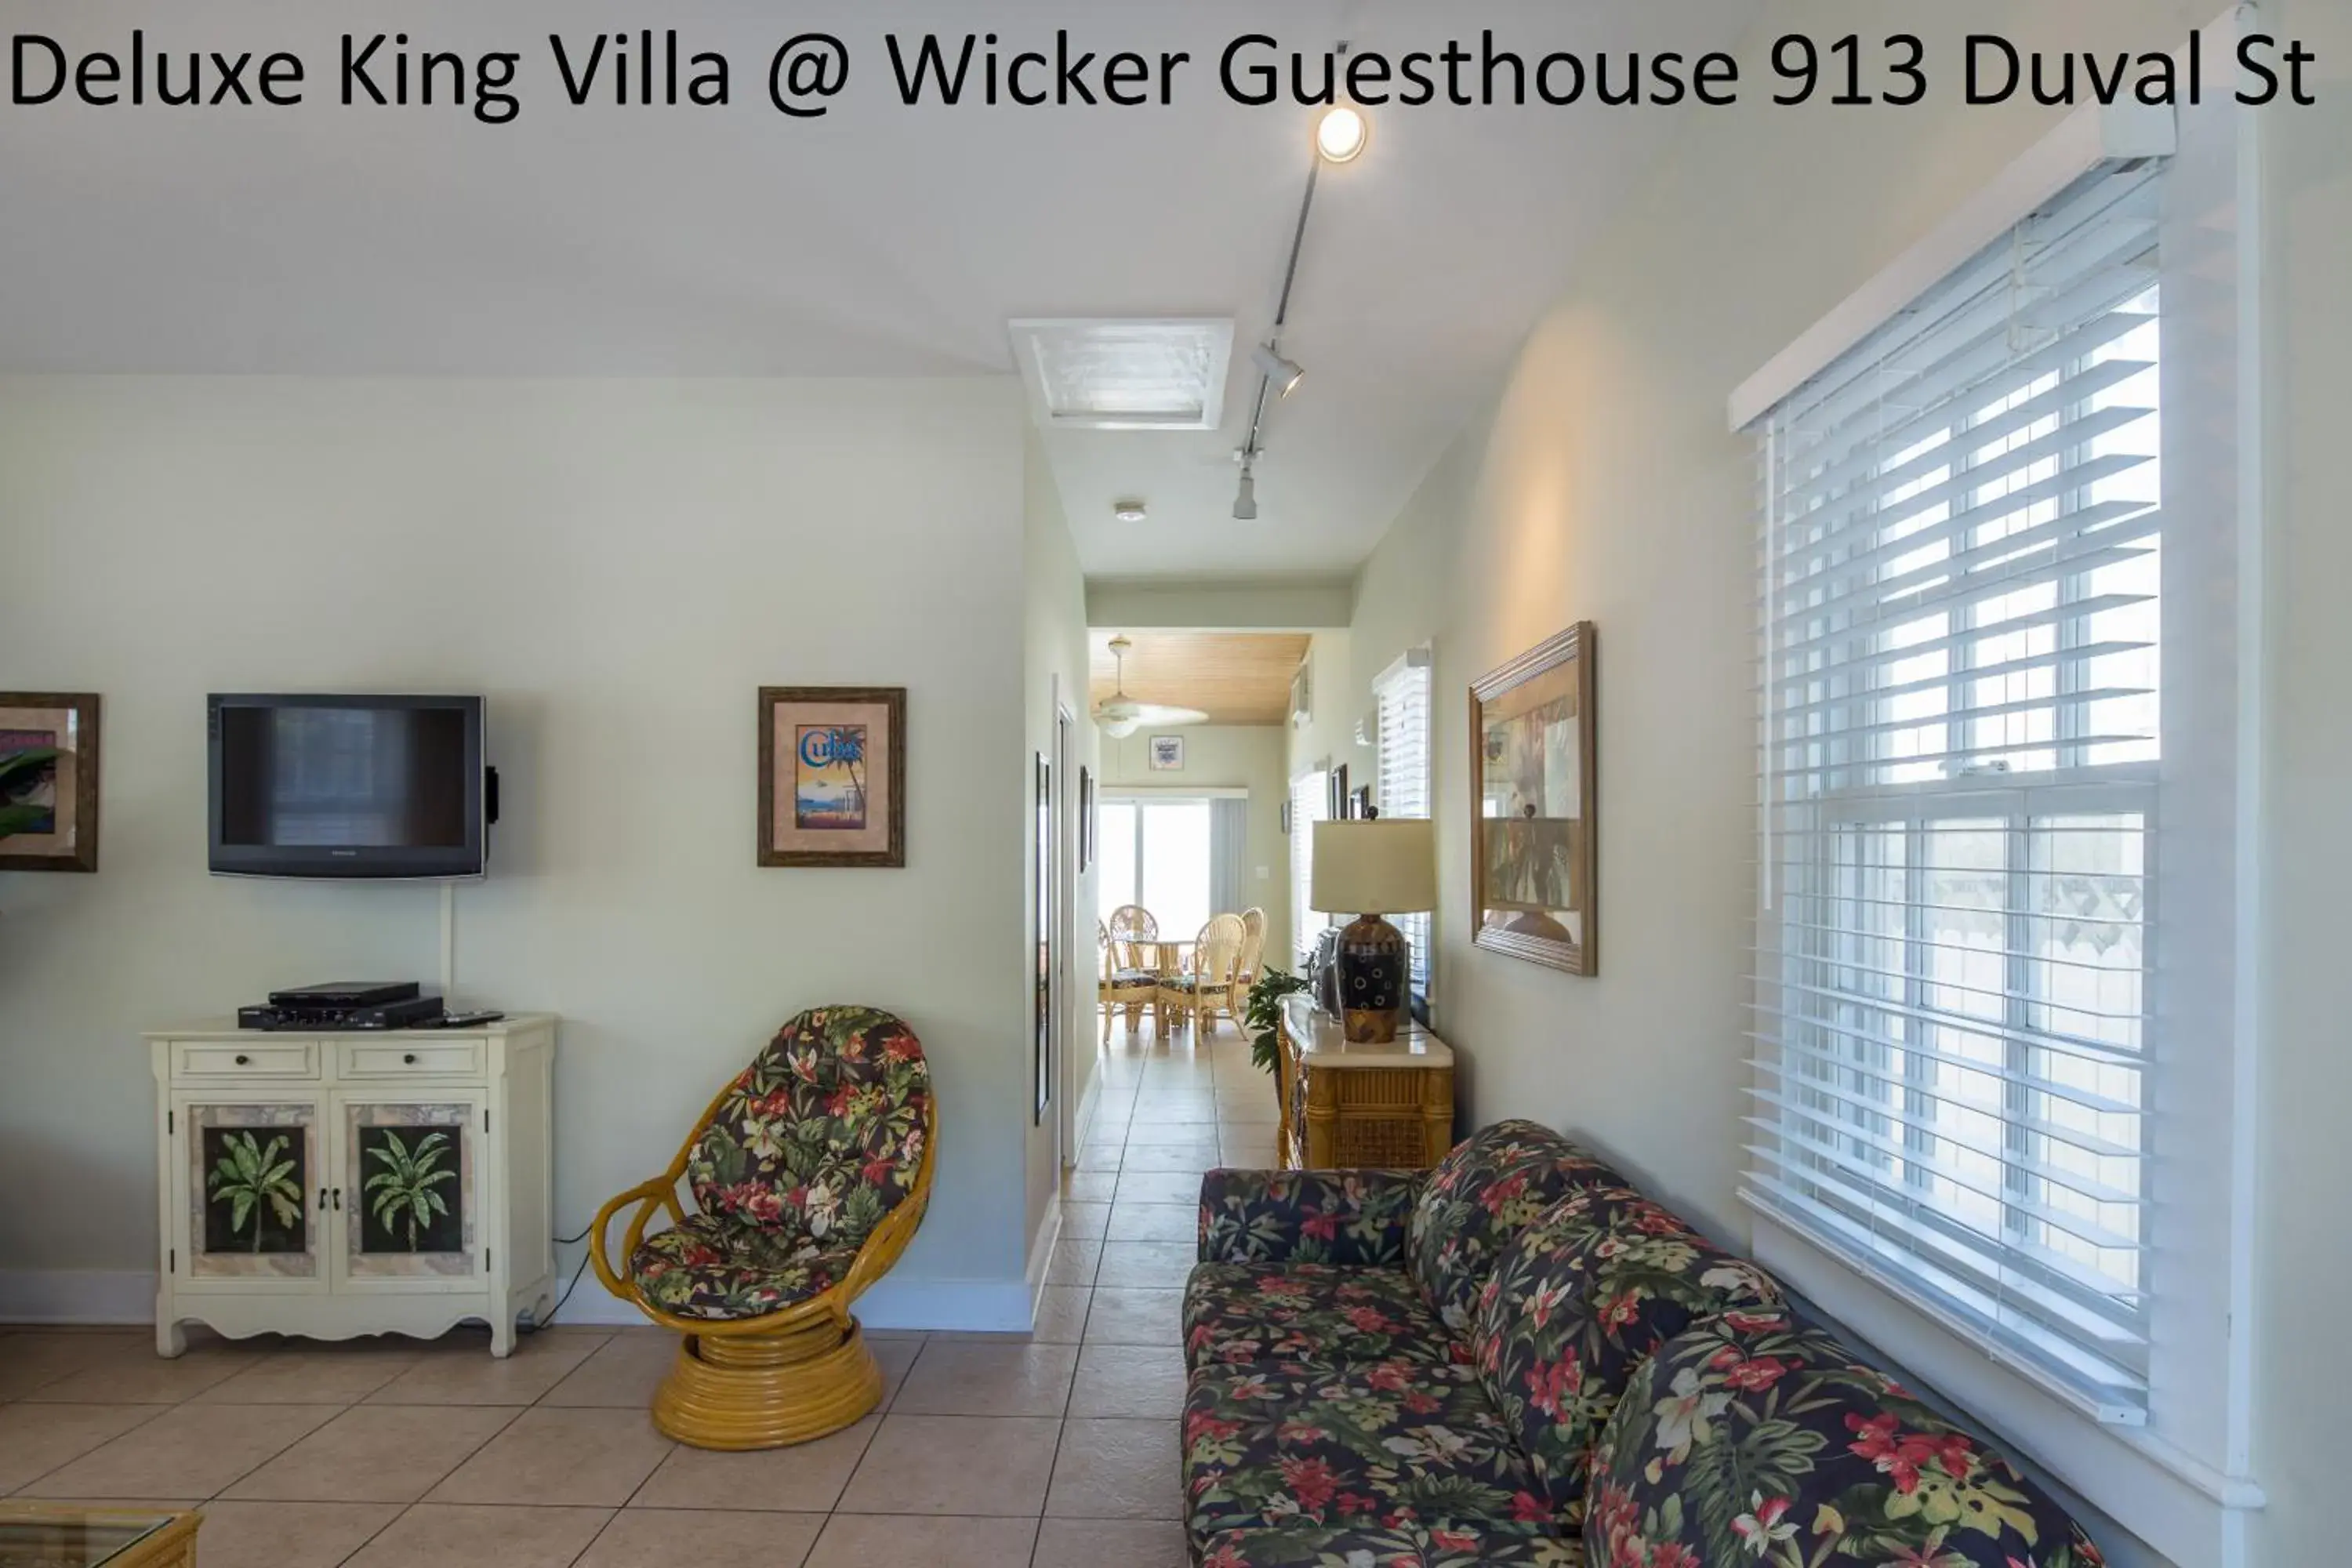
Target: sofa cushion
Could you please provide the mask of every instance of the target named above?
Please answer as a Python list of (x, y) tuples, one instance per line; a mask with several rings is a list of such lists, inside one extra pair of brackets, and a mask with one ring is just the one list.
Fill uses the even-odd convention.
[(724, 1094), (688, 1159), (688, 1177), (702, 1212), (828, 1242), (861, 1238), (911, 1193), (924, 1150), (930, 1087), (923, 1049), (908, 1026), (890, 1014), (868, 1007), (837, 1006), (806, 1011), (787, 1023)]
[(1473, 1525), (1501, 1533), (1558, 1533), (1506, 1426), (1471, 1367), (1386, 1363), (1341, 1369), (1273, 1364), (1192, 1373), (1183, 1429), (1187, 1519), (1196, 1539), (1226, 1529), (1307, 1523), (1338, 1526), (1414, 1524), (1449, 1530)]
[(1732, 1310), (1770, 1310), (1781, 1305), (1779, 1289), (1757, 1266), (1713, 1246), (1675, 1215), (1629, 1188), (1590, 1189), (1554, 1206), (1517, 1237), (1497, 1263), (1481, 1300), (1472, 1349), (1497, 1408), (1510, 1426), (1543, 1495), (1569, 1527), (1582, 1524), (1586, 1470), (1592, 1447), (1638, 1363), (1696, 1320)]
[(1665, 1344), (1636, 1371), (1593, 1457), (1586, 1544), (1593, 1562), (1605, 1563), (1933, 1563), (1938, 1568), (2096, 1568), (2102, 1557), (2062, 1509), (1981, 1441), (1940, 1417), (1882, 1373), (1856, 1363), (1839, 1340), (1784, 1315), (1735, 1313), (1700, 1322)]
[(1218, 1531), (1201, 1542), (1200, 1568), (1586, 1568), (1582, 1542), (1571, 1538), (1495, 1534), (1477, 1529), (1433, 1530), (1407, 1525), (1395, 1528), (1332, 1529), (1307, 1526)]
[(1486, 1279), (1502, 1250), (1522, 1227), (1580, 1187), (1627, 1185), (1615, 1172), (1553, 1131), (1527, 1121), (1504, 1121), (1484, 1129), (1448, 1152), (1431, 1172), (1407, 1223), (1407, 1265), (1445, 1324), (1457, 1334), (1465, 1333)]
[(1402, 1268), (1404, 1262), (1407, 1223), (1424, 1180), (1423, 1172), (1379, 1170), (1278, 1171), (1217, 1168), (1202, 1177), (1198, 1233), (1200, 1257), (1205, 1261), (1253, 1262), (1293, 1260)]
[(1196, 1266), (1187, 1284), (1182, 1311), (1187, 1365), (1192, 1368), (1280, 1362), (1334, 1368), (1387, 1361), (1432, 1365), (1465, 1358), (1467, 1352), (1444, 1329), (1408, 1275), (1399, 1268), (1361, 1268), (1314, 1263), (1208, 1263)]
[(837, 1284), (855, 1263), (862, 1240), (856, 1237), (814, 1239), (780, 1227), (751, 1225), (721, 1216), (691, 1214), (677, 1226), (645, 1238), (629, 1259), (630, 1275), (649, 1301), (673, 1315), (715, 1321), (762, 1316), (815, 1297)]

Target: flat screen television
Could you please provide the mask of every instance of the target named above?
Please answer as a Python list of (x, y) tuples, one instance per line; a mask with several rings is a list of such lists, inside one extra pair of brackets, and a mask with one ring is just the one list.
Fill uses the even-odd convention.
[(477, 877), (485, 870), (488, 812), (484, 760), (484, 704), (480, 697), (215, 694), (209, 698), (209, 867), (215, 874), (324, 879), (447, 879)]

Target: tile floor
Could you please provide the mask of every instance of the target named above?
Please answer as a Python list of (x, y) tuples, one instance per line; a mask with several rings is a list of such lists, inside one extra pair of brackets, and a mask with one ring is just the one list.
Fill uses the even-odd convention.
[(658, 1436), (645, 1414), (673, 1343), (652, 1329), (551, 1326), (496, 1363), (481, 1332), (343, 1345), (201, 1340), (176, 1362), (156, 1359), (147, 1331), (0, 1330), (0, 1495), (204, 1506), (203, 1568), (1180, 1568), (1178, 1434), (1183, 1391), (1178, 1323), (1200, 1173), (1216, 1165), (1272, 1163), (1275, 1098), (1230, 1023), (1202, 1050), (1114, 1028), (1095, 1122), (1066, 1185), (1065, 1225), (1035, 1336), (875, 1335), (887, 1385), (880, 1412), (811, 1446), (729, 1456), (683, 1448)]

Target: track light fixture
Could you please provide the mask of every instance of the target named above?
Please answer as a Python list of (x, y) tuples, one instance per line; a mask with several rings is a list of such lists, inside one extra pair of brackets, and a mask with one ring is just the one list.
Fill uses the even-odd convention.
[(1254, 521), (1258, 518), (1258, 512), (1255, 491), (1254, 467), (1254, 455), (1243, 458), (1239, 483), (1232, 514), (1234, 521)]
[(1259, 346), (1254, 351), (1253, 363), (1272, 385), (1278, 396), (1286, 398), (1297, 387), (1306, 374), (1302, 366), (1280, 354), (1274, 343), (1268, 342)]

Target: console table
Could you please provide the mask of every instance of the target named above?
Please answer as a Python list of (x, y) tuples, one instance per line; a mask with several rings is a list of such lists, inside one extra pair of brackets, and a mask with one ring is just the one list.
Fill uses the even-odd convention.
[(552, 1298), (551, 1068), (557, 1021), (548, 1015), (520, 1015), (467, 1029), (331, 1033), (258, 1032), (219, 1020), (147, 1034), (156, 1084), (160, 1252), (156, 1326), (159, 1354), (180, 1355), (191, 1321), (236, 1338), (268, 1332), (329, 1339), (390, 1331), (431, 1338), (468, 1319), (488, 1323), (494, 1356), (509, 1354), (520, 1311), (544, 1319)]
[(1318, 1008), (1305, 993), (1285, 997), (1280, 1017), (1278, 1150), (1286, 1169), (1326, 1169), (1357, 1167), (1421, 1168), (1434, 1164), (1453, 1144), (1454, 1057), (1449, 1046), (1423, 1027), (1408, 1026), (1392, 1043), (1349, 1043), (1339, 1020)]

